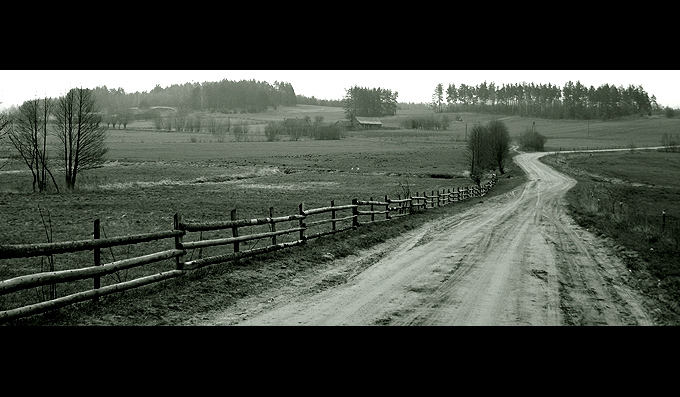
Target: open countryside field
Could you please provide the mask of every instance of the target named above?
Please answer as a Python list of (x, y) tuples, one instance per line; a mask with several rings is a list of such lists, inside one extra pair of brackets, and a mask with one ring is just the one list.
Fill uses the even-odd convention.
[(638, 287), (662, 303), (665, 311), (657, 314), (670, 324), (677, 324), (680, 311), (680, 153), (656, 151), (627, 151), (610, 153), (554, 155), (544, 157), (544, 162), (574, 177), (579, 183), (565, 195), (571, 214), (583, 227), (597, 231), (607, 238), (613, 239), (620, 248), (629, 271), (634, 274)]
[[(301, 203), (307, 208), (326, 207), (334, 200), (336, 205), (350, 204), (352, 199), (395, 198), (408, 192), (420, 192), (471, 185), (465, 174), (464, 142), (456, 142), (445, 132), (400, 131), (397, 136), (383, 140), (352, 133), (342, 141), (286, 140), (278, 142), (212, 142), (210, 134), (200, 134), (205, 140), (190, 141), (191, 133), (163, 132), (130, 129), (126, 130), (110, 130), (108, 160), (104, 167), (81, 174), (76, 191), (42, 195), (31, 193), (31, 175), (18, 164), (6, 165), (0, 172), (0, 199), (2, 203), (0, 242), (14, 244), (91, 239), (94, 219), (101, 219), (102, 238), (167, 230), (172, 229), (174, 213), (180, 213), (185, 221), (228, 220), (232, 209), (236, 209), (239, 220), (269, 216), (271, 206), (275, 217), (296, 214)], [(5, 279), (47, 270), (63, 270), (92, 265), (91, 251), (80, 253), (56, 255), (51, 267), (43, 257), (0, 261), (0, 279)], [(108, 262), (142, 255), (170, 248), (170, 241), (104, 249), (102, 261)], [(1, 308), (13, 308), (20, 301), (35, 303), (45, 292), (41, 289), (0, 297)], [(125, 272), (101, 278), (103, 286), (132, 277)], [(145, 275), (168, 269), (170, 260), (145, 267)], [(211, 248), (190, 253), (188, 257), (209, 256)], [(74, 288), (90, 288), (91, 280), (76, 284)], [(278, 242), (292, 240), (295, 236), (282, 236)], [(215, 237), (215, 233), (203, 233), (202, 238)], [(267, 231), (264, 225), (252, 233)], [(63, 288), (57, 295), (65, 295)]]
[[(265, 142), (263, 131), (252, 127), (246, 142), (216, 142), (211, 134), (202, 132), (156, 132), (144, 121), (129, 124), (126, 130), (110, 130), (108, 160), (105, 166), (82, 174), (76, 192), (41, 195), (31, 193), (31, 176), (20, 165), (12, 164), (0, 169), (0, 222), (7, 226), (0, 231), (0, 241), (12, 244), (45, 242), (48, 234), (53, 241), (91, 239), (93, 219), (101, 219), (103, 230), (107, 237), (172, 229), (173, 213), (179, 212), (187, 221), (227, 220), (231, 210), (236, 209), (238, 219), (268, 216), (271, 206), (276, 216), (296, 214), (300, 202), (307, 208), (327, 207), (332, 199), (338, 205), (349, 204), (353, 198), (364, 199), (402, 196), (406, 191), (419, 192), (469, 185), (470, 181), (466, 177), (465, 130), (478, 122), (485, 123), (494, 116), (460, 113), (463, 121), (453, 122), (447, 131), (395, 130), (404, 118), (432, 113), (419, 111), (399, 111), (396, 116), (381, 118), (386, 128), (381, 131), (352, 131), (341, 141), (288, 140), (285, 136), (280, 142)], [(597, 148), (659, 145), (662, 133), (676, 133), (680, 127), (679, 120), (650, 118), (610, 122), (594, 122), (501, 117), (514, 137), (535, 121), (536, 130), (548, 137), (547, 150)], [(249, 114), (231, 118), (233, 123), (244, 122), (260, 126), (269, 121), (280, 121), (287, 117), (323, 116), (326, 123), (345, 117), (341, 109), (312, 106), (300, 106), (259, 114)], [(0, 280), (47, 269), (47, 264), (40, 257), (21, 261), (0, 260)], [(103, 260), (118, 260), (164, 249), (157, 242), (109, 250)], [(56, 270), (90, 265), (91, 253), (56, 256), (54, 266)], [(508, 171), (515, 181), (520, 181), (519, 168), (512, 164)], [(30, 291), (21, 299), (38, 300), (39, 291)], [(1, 297), (0, 308), (12, 307), (16, 303)], [(108, 282), (126, 275), (110, 275)], [(158, 265), (168, 268), (168, 263)]]

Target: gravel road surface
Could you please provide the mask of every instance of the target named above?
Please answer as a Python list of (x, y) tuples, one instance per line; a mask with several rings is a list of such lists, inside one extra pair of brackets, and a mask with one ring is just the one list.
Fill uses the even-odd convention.
[(529, 174), (529, 182), (505, 195), (479, 199), (483, 202), (464, 212), (437, 220), (353, 256), (336, 260), (327, 272), (307, 282), (318, 283), (341, 275), (348, 281), (316, 292), (308, 287), (293, 288), (267, 300), (261, 296), (203, 320), (202, 325), (655, 325), (643, 306), (643, 298), (625, 282), (629, 274), (610, 243), (581, 228), (566, 214), (563, 197), (576, 181), (537, 160), (546, 153), (524, 153), (515, 157), (515, 162)]

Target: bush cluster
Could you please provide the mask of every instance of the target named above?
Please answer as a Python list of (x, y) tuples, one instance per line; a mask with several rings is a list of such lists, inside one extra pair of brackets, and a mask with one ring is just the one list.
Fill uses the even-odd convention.
[(520, 134), (519, 141), (520, 148), (524, 150), (535, 151), (544, 151), (544, 146), (547, 141), (546, 137), (540, 134), (533, 129), (528, 127)]
[(447, 115), (440, 115), (438, 116), (432, 115), (429, 116), (413, 117), (405, 119), (401, 123), (401, 127), (407, 129), (439, 130), (447, 130), (450, 121)]
[(288, 135), (293, 140), (297, 141), (303, 136), (307, 136), (313, 139), (320, 140), (339, 140), (344, 138), (344, 131), (342, 127), (336, 124), (326, 125), (322, 125), (323, 118), (318, 116), (312, 125), (308, 117), (306, 117), (304, 122), (289, 123), (281, 122), (269, 122), (265, 127), (264, 133), (267, 141), (278, 141), (280, 135)]

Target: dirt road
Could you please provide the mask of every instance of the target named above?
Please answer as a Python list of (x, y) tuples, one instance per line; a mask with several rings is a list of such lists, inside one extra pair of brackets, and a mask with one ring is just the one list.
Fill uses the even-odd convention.
[(349, 277), (348, 282), (317, 292), (301, 289), (282, 294), (263, 304), (261, 297), (236, 309), (221, 313), (206, 321), (202, 325), (553, 325), (654, 325), (653, 321), (642, 306), (642, 298), (624, 282), (630, 275), (608, 242), (577, 226), (566, 214), (562, 197), (577, 182), (538, 161), (543, 152), (517, 155), (514, 160), (530, 175), (528, 183), (504, 195), (490, 198), (462, 213), (432, 222), (355, 256), (334, 261), (329, 273), (318, 275), (317, 283), (341, 274)]

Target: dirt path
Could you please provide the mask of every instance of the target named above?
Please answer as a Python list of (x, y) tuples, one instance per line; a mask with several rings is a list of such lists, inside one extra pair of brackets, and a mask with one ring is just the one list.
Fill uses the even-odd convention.
[(432, 222), (355, 256), (334, 261), (328, 270), (307, 281), (308, 285), (319, 284), (343, 274), (349, 281), (318, 292), (308, 287), (294, 288), (265, 301), (259, 296), (203, 321), (199, 325), (552, 325), (654, 325), (653, 321), (643, 308), (641, 297), (624, 282), (629, 273), (607, 242), (578, 227), (565, 213), (562, 197), (577, 182), (538, 161), (543, 152), (517, 155), (514, 160), (529, 174), (529, 183), (507, 194), (488, 199), (465, 212)]

